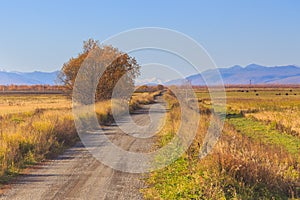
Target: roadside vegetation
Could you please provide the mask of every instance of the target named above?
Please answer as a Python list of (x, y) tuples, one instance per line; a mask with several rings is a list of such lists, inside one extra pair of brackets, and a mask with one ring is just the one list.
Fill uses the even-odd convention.
[[(297, 129), (291, 123), (287, 125), (276, 118), (276, 114), (263, 118), (257, 116), (263, 116), (268, 112), (280, 112), (282, 116), (288, 117), (290, 108), (297, 113), (300, 108), (300, 96), (299, 89), (261, 88), (257, 89), (239, 88), (227, 88), (227, 117), (223, 132), (212, 153), (200, 160), (198, 156), (208, 127), (208, 123), (212, 116), (209, 94), (205, 88), (196, 90), (201, 114), (199, 130), (195, 140), (187, 152), (172, 164), (165, 168), (151, 173), (147, 179), (147, 187), (142, 190), (146, 199), (295, 199), (300, 198), (300, 158), (299, 139)], [(176, 98), (166, 93), (165, 97), (171, 108), (167, 116), (169, 122), (159, 134), (157, 145), (164, 146), (174, 135), (178, 127), (173, 124), (180, 124), (180, 114)], [(293, 121), (300, 121), (300, 115), (295, 115)], [(285, 95), (292, 90), (293, 95)], [(286, 130), (293, 130), (292, 134)], [(283, 92), (284, 95), (276, 95)]]
[[(79, 139), (75, 128), (70, 99), (63, 95), (25, 95), (11, 95), (7, 94), (0, 97), (0, 106), (1, 110), (0, 117), (0, 183), (5, 183), (20, 172), (25, 168), (45, 159), (54, 157), (61, 153), (67, 148), (75, 144)], [(155, 96), (160, 95), (161, 91), (154, 88), (149, 92), (143, 92), (135, 93), (130, 102), (126, 104), (119, 104), (124, 108), (116, 108), (120, 111), (125, 110), (125, 106), (129, 106), (130, 111), (140, 108), (144, 104), (149, 104), (154, 102)], [(100, 125), (108, 125), (113, 123), (112, 106), (118, 106), (110, 100), (97, 102), (95, 105), (95, 110)]]
[[(87, 94), (91, 82), (93, 82), (92, 77), (85, 76), (79, 76), (80, 82), (88, 83), (82, 88), (78, 88), (78, 96), (73, 96), (73, 100), (78, 100), (77, 97), (81, 98), (83, 105), (94, 107), (100, 126), (108, 125), (114, 122), (112, 110), (117, 108), (117, 114), (122, 115), (129, 106), (129, 112), (141, 107), (141, 105), (146, 104), (153, 103), (156, 96), (161, 94), (162, 86), (154, 87), (145, 86), (137, 89), (136, 93), (130, 99), (122, 98), (118, 100), (112, 98), (112, 93), (115, 86), (121, 77), (123, 82), (120, 88), (121, 92), (134, 90), (134, 78), (139, 75), (139, 71), (140, 67), (134, 59), (126, 54), (111, 46), (103, 46), (92, 39), (90, 39), (83, 44), (83, 51), (76, 57), (71, 59), (63, 65), (62, 71), (58, 78), (65, 85), (52, 87), (48, 86), (2, 86), (2, 94), (0, 97), (0, 183), (5, 183), (25, 168), (42, 160), (56, 156), (61, 153), (67, 148), (75, 144), (78, 140), (78, 136), (76, 131), (72, 109), (72, 105), (71, 96), (77, 73), (86, 58), (96, 66), (108, 60), (110, 63), (100, 79), (96, 89), (95, 99), (87, 98), (92, 95)], [(102, 69), (92, 68), (92, 75), (96, 75)], [(92, 50), (102, 55), (102, 57), (93, 57)], [(85, 115), (84, 118), (89, 122), (89, 115)], [(65, 95), (59, 94), (63, 90), (65, 91)], [(91, 105), (92, 101), (96, 101), (95, 105)], [(48, 94), (41, 94), (47, 90)]]
[(77, 140), (77, 136), (73, 121), (73, 117), (71, 111), (71, 103), (64, 95), (3, 95), (0, 99), (1, 110), (0, 117), (0, 182), (4, 183), (12, 177), (20, 172), (20, 170), (42, 160), (60, 154), (65, 148), (74, 144)]

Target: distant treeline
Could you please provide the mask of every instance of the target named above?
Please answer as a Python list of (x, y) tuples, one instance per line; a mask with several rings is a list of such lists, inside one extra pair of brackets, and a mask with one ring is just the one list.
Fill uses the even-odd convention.
[[(15, 85), (11, 84), (13, 85), (0, 85), (0, 93), (55, 93), (53, 94), (57, 93), (59, 94), (64, 92), (66, 88), (64, 87), (66, 86), (58, 85)], [(281, 89), (288, 88), (300, 88), (300, 84), (251, 84), (253, 85), (246, 84), (242, 84), (240, 85), (224, 85), (226, 89), (251, 88), (270, 88), (268, 89), (275, 88), (283, 88)], [(158, 85), (150, 86), (144, 85), (142, 86), (137, 86), (135, 90), (135, 92), (151, 92), (164, 89), (164, 85)], [(192, 88), (197, 89), (208, 89), (208, 87), (206, 86), (192, 86)], [(175, 86), (179, 88), (183, 88), (187, 87), (183, 85), (181, 86)], [(211, 86), (214, 87), (221, 87), (219, 86)], [(171, 87), (173, 86), (168, 86)]]
[[(285, 89), (292, 88), (300, 88), (300, 84), (250, 84), (234, 84), (228, 85), (230, 84), (226, 84), (223, 86), (218, 85), (212, 86), (209, 87), (213, 88), (217, 88), (222, 87), (235, 89), (236, 88), (263, 88), (261, 89), (268, 88), (275, 88), (273, 89), (280, 88), (287, 88)], [(208, 89), (208, 87), (206, 86), (199, 86), (193, 85), (192, 87), (195, 89)], [(181, 87), (185, 87), (183, 86), (178, 86)]]
[(233, 85), (225, 85), (225, 88), (247, 88), (245, 87), (252, 88), (300, 88), (300, 84), (250, 84), (252, 85), (248, 84), (235, 84)]
[(19, 85), (0, 85), (0, 93), (63, 93), (64, 89), (64, 86), (58, 85)]

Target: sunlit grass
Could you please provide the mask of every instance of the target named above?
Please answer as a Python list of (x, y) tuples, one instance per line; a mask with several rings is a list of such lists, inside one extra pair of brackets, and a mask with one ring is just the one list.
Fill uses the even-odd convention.
[(239, 133), (244, 134), (250, 138), (251, 138), (259, 142), (266, 143), (264, 144), (275, 145), (279, 147), (277, 148), (283, 148), (294, 155), (298, 157), (300, 152), (300, 138), (295, 137), (291, 135), (287, 134), (281, 132), (271, 125), (267, 125), (251, 118), (239, 117), (233, 117), (228, 119), (228, 123), (234, 126)]
[[(212, 109), (209, 94), (203, 90), (197, 93), (201, 115), (200, 123), (197, 136), (189, 150), (176, 161), (165, 168), (151, 173), (147, 180), (147, 188), (142, 190), (147, 199), (290, 199), (300, 197), (299, 181), (300, 177), (299, 137), (288, 132), (282, 127), (275, 124), (281, 121), (283, 125), (296, 128), (298, 123), (288, 123), (289, 120), (299, 121), (300, 99), (299, 91), (296, 95), (275, 95), (281, 92), (290, 93), (290, 89), (266, 88), (256, 91), (246, 92), (247, 88), (243, 88), (244, 92), (233, 90), (227, 90), (227, 111), (229, 119), (227, 119), (221, 136), (212, 153), (199, 161), (198, 157), (212, 114), (206, 110)], [(171, 122), (176, 124), (180, 123), (175, 117), (178, 113), (177, 107), (170, 106), (171, 110), (167, 116), (168, 123), (159, 138), (158, 145), (165, 145), (173, 138)], [(271, 115), (271, 117), (261, 118), (265, 115)], [(281, 120), (285, 117), (287, 121)], [(294, 111), (291, 116), (291, 109)], [(171, 100), (167, 101), (172, 104)]]
[(62, 109), (71, 108), (71, 102), (66, 96), (60, 95), (47, 95), (41, 94), (39, 95), (1, 95), (0, 98), (0, 115), (7, 114), (25, 112), (31, 112), (35, 110), (36, 109)]
[(32, 112), (27, 111), (23, 113), (13, 114), (9, 114), (1, 116), (0, 129), (0, 176), (2, 177), (1, 181), (5, 181), (10, 176), (16, 173), (21, 169), (27, 166), (38, 162), (47, 157), (59, 154), (67, 147), (73, 145), (77, 140), (77, 136), (73, 121), (72, 113), (70, 109), (65, 109), (63, 110), (36, 110)]

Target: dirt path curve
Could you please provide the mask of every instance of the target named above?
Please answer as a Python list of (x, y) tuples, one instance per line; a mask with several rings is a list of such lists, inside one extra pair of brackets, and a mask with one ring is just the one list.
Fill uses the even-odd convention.
[[(11, 184), (11, 188), (1, 195), (0, 199), (7, 200), (38, 200), (59, 199), (63, 200), (74, 199), (84, 199), (88, 200), (97, 199), (143, 199), (139, 191), (144, 185), (142, 180), (144, 176), (143, 174), (135, 174), (118, 171), (106, 166), (94, 158), (80, 142), (73, 147), (69, 149), (62, 155), (55, 159), (46, 161), (37, 165), (26, 174), (20, 176)], [(140, 152), (150, 148), (155, 140), (153, 137), (148, 139), (138, 139), (125, 134), (116, 126), (111, 126), (106, 128), (107, 135), (112, 142), (127, 151)], [(131, 116), (135, 123), (142, 125), (149, 123), (148, 111), (150, 106), (146, 106)], [(159, 97), (156, 102), (161, 105), (165, 105)], [(164, 118), (164, 111), (161, 109), (159, 117)]]

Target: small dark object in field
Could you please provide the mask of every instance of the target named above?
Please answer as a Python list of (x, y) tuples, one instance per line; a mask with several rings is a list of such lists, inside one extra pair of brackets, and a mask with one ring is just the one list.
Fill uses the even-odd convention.
[(293, 95), (298, 95), (296, 93)]
[(34, 112), (35, 115), (38, 115), (44, 113), (45, 109), (41, 108), (36, 108)]
[(257, 92), (257, 90), (254, 90), (254, 92)]
[(258, 92), (257, 94), (256, 92), (256, 96), (259, 96)]
[(288, 96), (290, 94), (287, 93), (284, 95)]
[(246, 90), (247, 93), (250, 91)]
[(244, 92), (244, 90), (241, 90), (241, 92)]
[(292, 92), (292, 89), (289, 91)]

